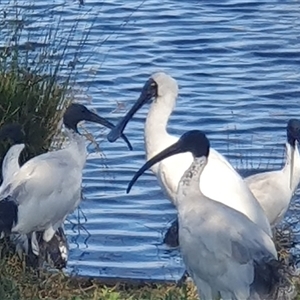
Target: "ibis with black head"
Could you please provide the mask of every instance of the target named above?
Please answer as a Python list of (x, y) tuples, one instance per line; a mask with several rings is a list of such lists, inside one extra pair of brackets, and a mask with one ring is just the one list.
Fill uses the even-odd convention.
[(292, 198), (300, 182), (300, 159), (298, 147), (300, 140), (300, 120), (296, 119), (290, 119), (287, 124), (286, 130), (287, 134), (286, 151), (286, 159), (285, 164), (281, 170), (269, 171), (252, 175), (246, 178), (245, 181), (256, 198), (264, 210), (271, 226), (273, 228), (280, 223), (288, 209)]
[[(175, 107), (176, 101), (178, 94), (178, 86), (176, 80), (166, 73), (160, 72), (152, 75), (150, 79), (146, 82), (139, 98), (129, 111), (110, 132), (107, 137), (110, 142), (113, 142), (120, 137), (128, 123), (139, 109), (148, 103), (153, 99), (146, 120), (144, 130), (144, 142), (146, 153), (146, 160), (150, 159), (162, 150), (179, 140), (179, 138), (168, 133), (167, 127), (170, 116)], [(199, 183), (202, 192), (208, 197), (231, 207), (243, 213), (262, 228), (265, 232), (271, 236), (272, 234), (269, 222), (262, 208), (244, 181), (222, 154), (211, 147), (206, 168), (203, 170), (202, 179)], [(193, 156), (189, 153), (181, 153), (157, 163), (150, 168), (157, 178), (160, 185), (174, 205), (179, 182), (182, 176), (193, 161)]]
[(275, 247), (271, 237), (259, 226), (242, 213), (219, 201), (215, 201), (204, 194), (201, 187), (201, 183), (205, 170), (209, 164), (210, 143), (205, 134), (197, 129), (185, 133), (177, 141), (148, 160), (136, 173), (128, 186), (127, 194), (133, 185), (142, 174), (156, 164), (172, 156), (176, 157), (179, 154), (188, 152), (192, 154), (193, 160), (181, 177), (174, 201), (177, 209), (179, 224), (179, 242), (181, 254), (185, 265), (196, 286), (201, 300), (211, 300), (220, 297), (227, 300), (273, 299), (284, 277), (279, 271), (279, 264)]
[[(111, 129), (115, 126), (112, 123), (94, 113), (81, 104), (73, 103), (66, 110), (63, 117), (63, 121), (69, 141), (68, 145), (63, 149), (42, 154), (31, 159), (19, 168), (13, 175), (12, 179), (1, 185), (0, 190), (0, 232), (4, 231), (14, 233), (27, 235), (37, 231), (43, 231), (43, 239), (46, 243), (50, 241), (58, 228), (62, 226), (67, 216), (75, 210), (80, 202), (81, 198), (81, 194), (82, 172), (85, 165), (87, 154), (85, 142), (85, 137), (80, 134), (77, 127), (79, 122), (84, 121), (96, 123)], [(132, 148), (127, 138), (123, 134), (123, 138), (130, 148)]]
[[(0, 140), (9, 140), (11, 146), (5, 155), (2, 161), (2, 184), (7, 185), (10, 181), (14, 180), (14, 174), (20, 170), (20, 155), (25, 146), (25, 139), (26, 139), (24, 131), (22, 127), (19, 123), (7, 123), (0, 128)], [(59, 227), (49, 245), (45, 245), (45, 258), (51, 259), (53, 266), (59, 269), (65, 267), (67, 263), (69, 250), (66, 236), (63, 227)], [(27, 235), (17, 234), (10, 234), (10, 238), (16, 248), (16, 253), (21, 257), (23, 252), (28, 255), (32, 255), (29, 251), (29, 240), (31, 248), (33, 254), (38, 256), (40, 255), (39, 250), (40, 246), (38, 240), (42, 240), (36, 236), (36, 233), (39, 237), (40, 233), (33, 232), (29, 237)], [(8, 225), (5, 231), (10, 232), (12, 224), (6, 222), (4, 218), (0, 223), (3, 222), (3, 226)]]

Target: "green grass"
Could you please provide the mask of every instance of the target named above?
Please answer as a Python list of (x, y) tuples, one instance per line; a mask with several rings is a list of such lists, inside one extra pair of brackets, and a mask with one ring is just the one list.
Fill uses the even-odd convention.
[[(36, 300), (41, 299), (85, 300), (83, 299), (104, 300), (198, 300), (195, 288), (192, 283), (184, 283), (177, 286), (174, 284), (144, 284), (132, 282), (133, 283), (110, 283), (95, 279), (78, 277), (69, 277), (61, 272), (51, 273), (44, 271), (38, 271), (25, 267), (23, 263), (14, 255), (5, 248), (1, 250), (0, 269), (0, 295), (1, 299), (14, 300), (32, 299)], [(295, 278), (294, 280), (300, 292), (299, 279)], [(300, 300), (300, 295), (296, 299)]]
[(43, 299), (82, 300), (86, 299), (103, 300), (197, 300), (196, 293), (193, 284), (183, 284), (179, 287), (174, 284), (144, 284), (132, 282), (126, 283), (106, 282), (97, 279), (78, 277), (70, 277), (61, 272), (52, 273), (42, 270), (38, 271), (26, 266), (7, 246), (2, 244), (0, 247), (0, 299), (12, 300), (27, 299)]
[[(97, 279), (77, 277), (69, 277), (61, 272), (53, 273), (47, 272), (43, 270), (38, 271), (25, 267), (18, 257), (7, 250), (7, 247), (0, 249), (1, 256), (0, 263), (0, 299), (13, 300), (33, 299), (34, 300), (43, 299), (82, 300), (86, 299), (101, 300), (194, 300), (198, 299), (195, 287), (192, 283), (184, 283), (177, 286), (174, 284), (155, 284), (134, 282), (120, 283), (104, 281)], [(294, 278), (294, 281), (300, 292), (299, 279)], [(296, 299), (300, 300), (300, 295)]]

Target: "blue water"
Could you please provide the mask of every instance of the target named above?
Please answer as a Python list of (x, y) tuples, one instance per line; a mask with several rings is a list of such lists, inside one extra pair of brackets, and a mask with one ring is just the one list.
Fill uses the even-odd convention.
[[(214, 1), (173, 0), (159, 1), (155, 0), (143, 1), (87, 1), (82, 6), (76, 1), (39, 1), (19, 1), (20, 18), (25, 19), (22, 42), (45, 43), (47, 28), (59, 25), (59, 34), (49, 44), (59, 44), (61, 38), (68, 35), (74, 25), (79, 25), (71, 35), (72, 39), (64, 56), (66, 60), (61, 75), (65, 76), (70, 68), (68, 64), (77, 55), (77, 83), (73, 85), (76, 100), (86, 102), (100, 114), (116, 123), (137, 98), (144, 83), (154, 71), (163, 70), (177, 79), (180, 89), (177, 105), (169, 124), (169, 132), (180, 136), (186, 130), (198, 128), (207, 132), (213, 147), (229, 157), (234, 166), (239, 169), (266, 168), (277, 168), (281, 167), (284, 148), (286, 123), (288, 119), (299, 115), (300, 80), (300, 55), (299, 48), (300, 30), (300, 1), (222, 1), (221, 5)], [(96, 152), (94, 145), (89, 146), (90, 155), (84, 172), (83, 192), (85, 197), (80, 206), (85, 218), (80, 214), (84, 229), (73, 228), (72, 224), (67, 223), (66, 227), (71, 249), (68, 271), (84, 275), (133, 278), (178, 280), (184, 271), (177, 249), (170, 251), (162, 243), (163, 235), (177, 213), (159, 189), (155, 177), (149, 172), (141, 178), (129, 196), (125, 192), (126, 186), (136, 170), (144, 161), (143, 138), (143, 123), (148, 108), (144, 108), (127, 127), (126, 132), (134, 147), (134, 151), (130, 152), (122, 141), (112, 144), (105, 141), (105, 133), (96, 126), (87, 126), (100, 142), (102, 153)], [(10, 8), (14, 1), (0, 1), (0, 12), (3, 8), (11, 19), (15, 18)], [(294, 216), (299, 208), (296, 201), (290, 214), (289, 222), (296, 224), (298, 220)], [(81, 37), (90, 32), (83, 46), (79, 48)], [(77, 212), (68, 220), (78, 223)], [(60, 58), (61, 52), (52, 54)]]

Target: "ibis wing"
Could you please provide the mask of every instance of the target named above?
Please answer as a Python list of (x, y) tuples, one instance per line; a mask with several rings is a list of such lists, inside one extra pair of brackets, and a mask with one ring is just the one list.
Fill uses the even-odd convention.
[[(251, 284), (254, 282), (256, 269), (254, 264), (259, 264), (274, 260), (277, 258), (276, 250), (270, 237), (255, 224), (242, 214), (218, 202), (212, 201), (206, 213), (204, 206), (199, 205), (186, 215), (180, 216), (180, 230), (179, 241), (183, 258), (189, 272), (198, 276), (220, 290), (237, 291), (238, 295), (236, 295), (238, 299), (247, 299), (250, 294)], [(214, 210), (214, 214), (210, 213)]]
[(248, 185), (251, 191), (258, 201), (264, 210), (269, 221), (272, 226), (275, 226), (277, 223), (285, 213), (288, 207), (287, 199), (291, 199), (292, 195), (292, 191), (284, 187), (286, 186), (283, 183), (286, 181), (285, 174), (281, 171), (272, 171), (268, 172), (260, 173), (245, 178), (245, 181)]
[(14, 176), (14, 180), (2, 191), (1, 198), (6, 194), (10, 195), (18, 205), (18, 222), (12, 230), (19, 233), (26, 234), (35, 231), (46, 230), (50, 226), (58, 222), (62, 222), (66, 216), (74, 210), (79, 203), (80, 199), (80, 194), (82, 174), (81, 168), (67, 151), (60, 150), (56, 152), (47, 153), (32, 159), (22, 166), (18, 173)]
[(80, 185), (82, 170), (78, 170), (78, 167), (75, 162), (66, 151), (59, 151), (55, 152), (50, 152), (39, 156), (32, 159), (22, 166), (17, 174), (15, 174), (14, 179), (2, 192), (0, 196), (2, 198), (7, 195), (11, 195), (20, 204), (35, 198), (40, 202), (47, 201), (48, 197), (53, 194), (61, 194), (61, 192), (74, 187)]

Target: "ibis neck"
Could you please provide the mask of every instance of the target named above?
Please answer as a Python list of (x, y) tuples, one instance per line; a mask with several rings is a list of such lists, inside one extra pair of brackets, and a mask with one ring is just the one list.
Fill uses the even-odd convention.
[(292, 175), (293, 179), (291, 188), (292, 188), (293, 193), (295, 191), (300, 181), (300, 157), (298, 147), (298, 142), (296, 142), (293, 152), (293, 147), (288, 143), (286, 143), (286, 162), (283, 170), (286, 174), (289, 181), (289, 178), (291, 170), (292, 154), (294, 159), (293, 166)]
[(203, 195), (199, 187), (199, 183), (201, 175), (207, 163), (207, 157), (202, 157), (198, 158), (195, 158), (191, 165), (185, 172), (179, 183), (175, 204), (177, 208), (182, 207), (193, 207), (194, 204), (199, 205), (200, 201), (199, 197), (203, 196)]
[(175, 102), (174, 95), (170, 94), (164, 97), (157, 97), (152, 104), (148, 113), (147, 118), (145, 124), (145, 134), (144, 136), (145, 140), (145, 144), (147, 159), (148, 160), (167, 147), (172, 143), (171, 138), (167, 131), (167, 125), (171, 114), (174, 108)]
[(69, 140), (68, 151), (69, 149), (70, 153), (82, 168), (84, 167), (86, 161), (87, 153), (85, 142), (85, 137), (79, 134), (73, 130), (71, 129), (67, 129), (67, 127), (65, 131)]

